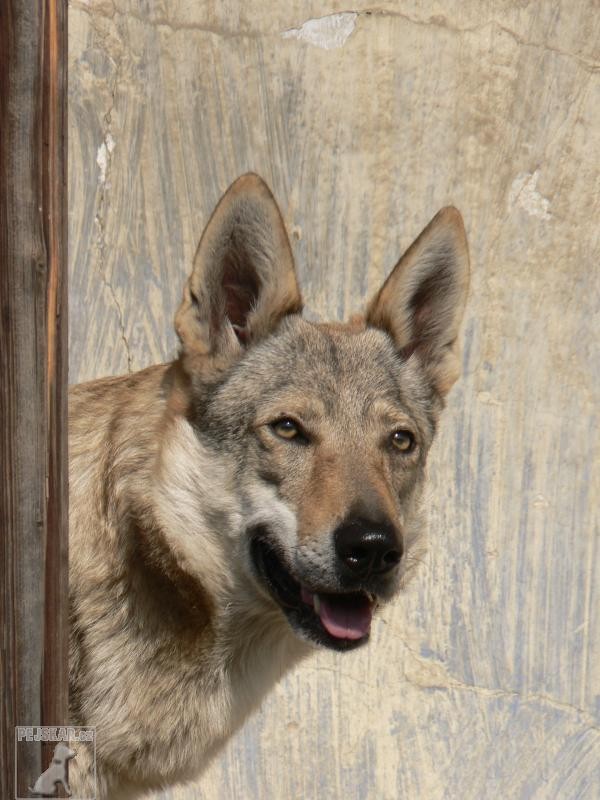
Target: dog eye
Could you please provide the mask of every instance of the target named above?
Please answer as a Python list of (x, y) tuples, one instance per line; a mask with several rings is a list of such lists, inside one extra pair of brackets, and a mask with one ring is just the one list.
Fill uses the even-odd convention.
[(303, 435), (299, 425), (293, 420), (289, 418), (282, 418), (271, 423), (271, 427), (275, 434), (281, 438), (288, 440), (291, 440), (303, 437)]
[(398, 450), (405, 454), (411, 452), (416, 447), (416, 441), (414, 436), (411, 431), (402, 429), (394, 432), (391, 438), (393, 446)]

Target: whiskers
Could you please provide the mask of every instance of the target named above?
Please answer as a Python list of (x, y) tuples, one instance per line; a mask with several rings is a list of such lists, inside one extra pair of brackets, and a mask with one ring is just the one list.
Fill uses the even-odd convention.
[(402, 562), (402, 571), (399, 584), (401, 590), (405, 589), (414, 576), (418, 568), (422, 570), (426, 569), (429, 562), (425, 545), (420, 545), (407, 553)]

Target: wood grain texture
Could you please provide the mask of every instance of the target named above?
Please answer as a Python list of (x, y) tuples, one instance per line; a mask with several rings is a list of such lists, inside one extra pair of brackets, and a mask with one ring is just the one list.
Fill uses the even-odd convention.
[(237, 175), (252, 168), (273, 186), (290, 232), (310, 318), (342, 318), (361, 308), (405, 248), (440, 207), (453, 202), (464, 214), (472, 251), (473, 283), (464, 332), (464, 376), (452, 394), (431, 459), (430, 549), (416, 581), (376, 625), (369, 649), (346, 657), (320, 652), (284, 680), (194, 788), (166, 791), (164, 799), (427, 798), (586, 798), (600, 797), (600, 544), (598, 471), (600, 186), (600, 17), (594, 0), (522, 2), (383, 2), (376, 5), (308, 2), (265, 3), (116, 0), (71, 0), (70, 149), (71, 380), (121, 372), (171, 357), (175, 347), (172, 320), (200, 233), (218, 197)]
[[(0, 797), (13, 797), (15, 776), (15, 725), (55, 725), (67, 722), (67, 499), (66, 402), (67, 390), (66, 117), (67, 7), (57, 0), (34, 3), (23, 0), (11, 0), (0, 7), (0, 115), (2, 130), (0, 141), (0, 293), (2, 312), (0, 331), (0, 473), (1, 556), (0, 561), (0, 614), (2, 621), (0, 684), (2, 715), (0, 730)], [(22, 797), (51, 756), (32, 746), (19, 752), (18, 787)]]

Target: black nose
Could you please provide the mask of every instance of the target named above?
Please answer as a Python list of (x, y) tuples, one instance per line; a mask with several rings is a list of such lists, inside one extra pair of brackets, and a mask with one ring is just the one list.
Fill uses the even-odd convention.
[(388, 524), (376, 523), (362, 519), (354, 519), (341, 525), (334, 533), (335, 548), (341, 570), (347, 577), (365, 578), (371, 575), (380, 575), (388, 572), (395, 568), (400, 561), (403, 552), (402, 545), (393, 527)]

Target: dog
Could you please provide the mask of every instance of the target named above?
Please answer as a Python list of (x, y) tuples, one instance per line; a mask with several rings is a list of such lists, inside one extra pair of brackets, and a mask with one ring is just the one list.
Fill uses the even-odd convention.
[[(268, 187), (256, 174), (246, 174), (234, 182), (218, 204), (202, 236), (175, 321), (181, 351), (174, 362), (73, 387), (70, 402), (70, 504), (71, 722), (97, 728), (98, 798), (135, 798), (145, 791), (195, 778), (275, 683), (317, 645), (345, 653), (368, 642), (373, 613), (404, 586), (415, 565), (425, 524), (423, 501), (426, 459), (447, 394), (459, 373), (458, 337), (469, 281), (469, 255), (461, 214), (451, 206), (439, 212), (401, 258), (362, 316), (345, 323), (314, 323), (304, 319), (291, 248), (281, 214)], [(91, 788), (92, 765), (84, 762), (71, 771), (72, 786), (82, 795)]]
[(44, 797), (52, 797), (56, 796), (58, 784), (62, 786), (68, 796), (72, 794), (67, 778), (67, 765), (68, 761), (76, 757), (77, 753), (69, 748), (66, 744), (59, 742), (55, 747), (52, 762), (48, 768), (39, 776), (35, 783), (33, 788), (29, 786), (29, 792), (35, 796)]

